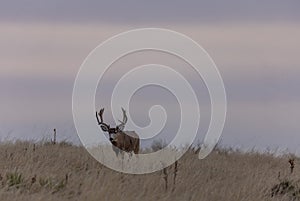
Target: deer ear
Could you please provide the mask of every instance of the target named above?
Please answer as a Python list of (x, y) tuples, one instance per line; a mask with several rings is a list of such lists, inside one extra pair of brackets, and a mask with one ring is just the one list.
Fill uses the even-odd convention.
[(100, 125), (101, 128), (104, 132), (108, 132), (109, 128), (109, 126), (105, 125)]

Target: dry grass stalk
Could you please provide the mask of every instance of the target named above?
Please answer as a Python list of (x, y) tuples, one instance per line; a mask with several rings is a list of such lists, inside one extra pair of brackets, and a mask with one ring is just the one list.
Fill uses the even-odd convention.
[(69, 183), (68, 182), (69, 176), (67, 173), (65, 176), (65, 184)]
[(294, 161), (296, 159), (292, 158), (290, 159), (288, 160), (290, 161), (288, 161), (290, 165), (290, 173), (292, 174), (295, 166)]
[(178, 170), (178, 162), (176, 159), (174, 166), (174, 170), (173, 185), (173, 192), (175, 190), (176, 184), (176, 178)]
[(165, 183), (165, 191), (169, 190), (168, 189), (168, 179), (167, 168), (164, 168), (163, 171), (163, 176)]
[(54, 129), (53, 132), (53, 140), (51, 140), (52, 144), (56, 144), (56, 138), (57, 132), (56, 134), (56, 129)]
[(35, 174), (33, 178), (32, 176), (31, 183), (32, 184), (34, 184), (36, 181), (36, 176)]

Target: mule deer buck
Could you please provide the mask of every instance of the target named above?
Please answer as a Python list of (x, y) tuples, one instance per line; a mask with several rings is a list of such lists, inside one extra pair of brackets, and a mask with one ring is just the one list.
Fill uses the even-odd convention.
[[(123, 120), (121, 121), (119, 120), (120, 122), (121, 123), (114, 128), (112, 128), (107, 124), (103, 122), (103, 118), (104, 108), (102, 108), (99, 112), (98, 114), (96, 111), (96, 117), (98, 124), (104, 132), (108, 132), (109, 136), (109, 139), (113, 146), (113, 148), (117, 156), (120, 150), (130, 153), (135, 152), (133, 153), (137, 154), (139, 153), (140, 141), (139, 136), (133, 131), (123, 131), (127, 122), (127, 117), (126, 112), (122, 107), (123, 116)], [(100, 116), (100, 121), (99, 119)]]

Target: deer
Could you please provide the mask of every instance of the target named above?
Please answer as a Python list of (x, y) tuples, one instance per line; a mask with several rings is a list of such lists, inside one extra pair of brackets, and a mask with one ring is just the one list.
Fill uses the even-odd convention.
[[(108, 132), (109, 136), (109, 140), (113, 146), (113, 149), (118, 157), (120, 150), (124, 151), (131, 154), (131, 156), (133, 151), (135, 155), (139, 153), (140, 144), (140, 140), (139, 136), (134, 132), (136, 131), (124, 131), (125, 126), (127, 122), (127, 117), (126, 112), (124, 108), (120, 108), (122, 109), (123, 116), (123, 120), (121, 121), (119, 120), (120, 124), (113, 128), (112, 126), (112, 128), (107, 124), (103, 122), (103, 118), (104, 108), (100, 109), (99, 114), (96, 110), (96, 117), (98, 124), (102, 130), (102, 131), (107, 132)], [(99, 119), (100, 116), (100, 121)]]

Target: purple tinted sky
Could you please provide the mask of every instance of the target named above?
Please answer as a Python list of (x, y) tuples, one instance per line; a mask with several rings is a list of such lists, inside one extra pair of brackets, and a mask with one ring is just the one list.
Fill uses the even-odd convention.
[[(216, 1), (191, 1), (187, 3), (180, 1), (164, 1), (164, 3), (151, 1), (129, 1), (125, 3), (114, 1), (105, 2), (93, 1), (86, 3), (76, 1), (10, 1), (2, 2), (0, 8), (0, 90), (1, 96), (0, 135), (2, 139), (8, 136), (26, 139), (49, 137), (54, 126), (60, 131), (60, 138), (75, 140), (76, 136), (72, 121), (71, 104), (73, 82), (81, 64), (90, 51), (101, 42), (115, 34), (134, 28), (149, 27), (147, 26), (169, 28), (186, 34), (202, 45), (214, 59), (223, 77), (228, 96), (228, 114), (223, 136), (223, 143), (235, 146), (252, 147), (256, 146), (261, 148), (272, 147), (288, 148), (295, 152), (299, 146), (300, 95), (298, 88), (300, 84), (300, 63), (299, 54), (300, 50), (299, 1), (253, 1), (249, 2), (233, 1), (220, 2)], [(163, 97), (159, 100), (174, 117), (177, 112), (172, 110), (178, 106), (170, 94), (154, 88), (149, 88), (139, 92), (133, 100), (138, 107), (132, 114), (139, 124), (146, 125), (148, 120), (145, 116), (151, 104), (157, 104), (156, 96)], [(200, 78), (193, 75), (186, 66), (175, 59), (166, 57), (165, 62), (186, 74), (197, 92), (204, 114), (203, 124), (199, 132), (199, 140), (203, 137), (209, 117), (207, 93)], [(146, 63), (154, 60), (161, 61), (161, 56), (150, 54), (146, 56), (141, 54), (113, 66), (103, 83), (104, 89), (98, 92), (98, 102), (106, 102), (121, 66)], [(171, 118), (164, 133), (172, 133), (176, 126), (177, 118)]]
[(154, 1), (148, 1), (130, 0), (125, 3), (121, 0), (103, 1), (92, 0), (84, 3), (79, 0), (73, 0), (61, 1), (57, 0), (49, 1), (25, 0), (23, 1), (6, 1), (1, 3), (0, 14), (0, 18), (4, 20), (29, 21), (39, 21), (70, 22), (74, 23), (81, 22), (92, 23), (90, 22), (125, 23), (155, 23), (161, 22), (168, 23), (189, 23), (193, 24), (226, 21), (241, 21), (243, 22), (260, 20), (271, 21), (269, 20), (298, 21), (300, 16), (299, 11), (300, 2), (296, 0), (289, 0), (285, 1), (275, 0), (258, 1), (258, 0), (243, 2), (237, 0), (219, 1), (215, 0), (207, 1), (201, 1), (193, 0), (185, 2), (180, 0)]

